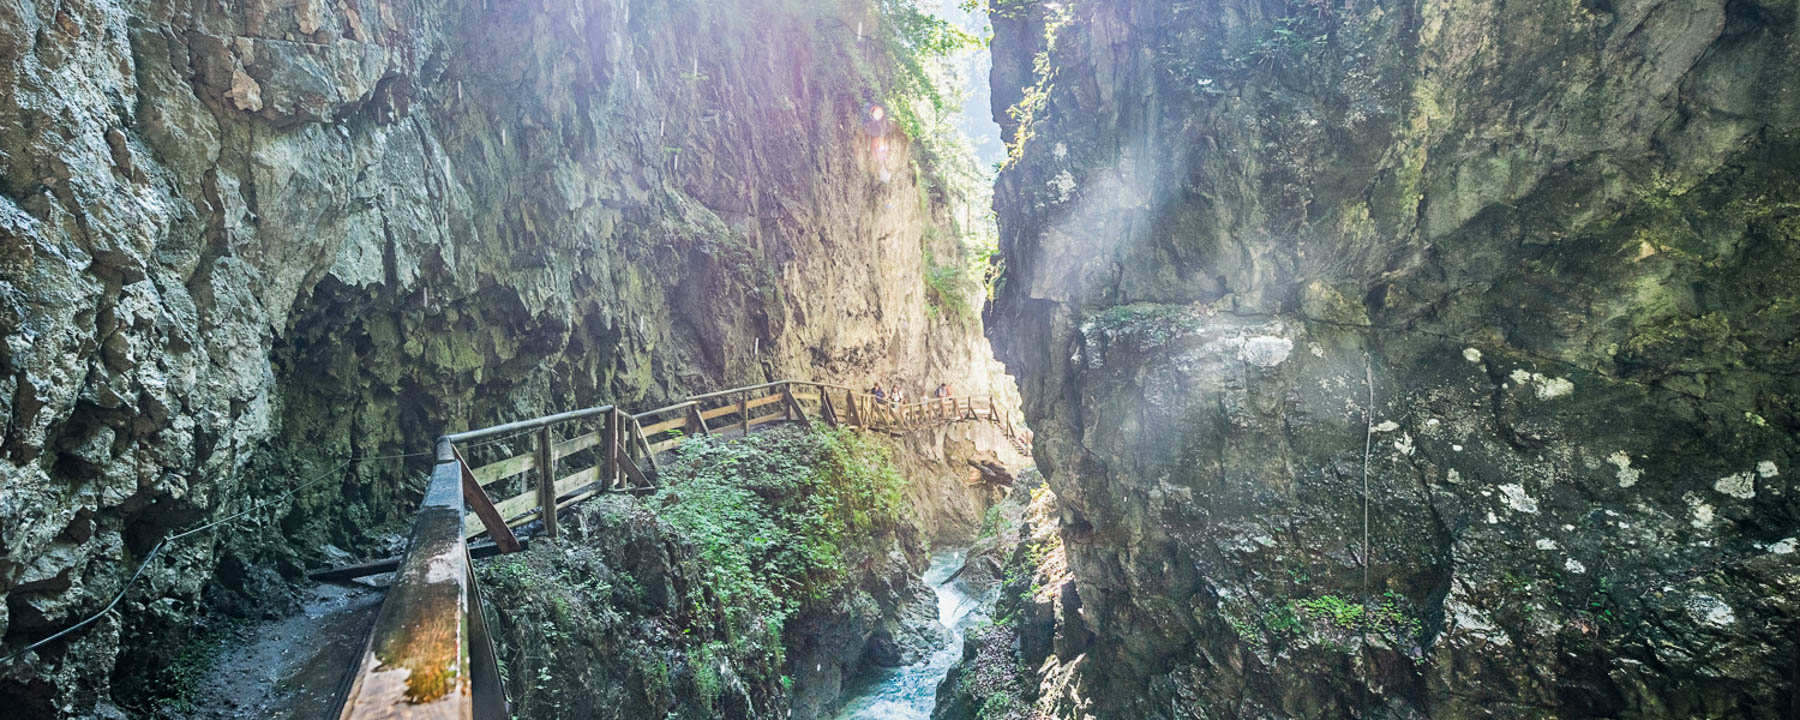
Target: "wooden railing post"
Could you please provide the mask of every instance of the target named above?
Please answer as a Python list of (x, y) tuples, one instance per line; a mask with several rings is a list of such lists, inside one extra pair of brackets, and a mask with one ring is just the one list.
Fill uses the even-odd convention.
[(748, 406), (749, 392), (745, 392), (740, 394), (739, 404), (740, 428), (743, 435), (747, 436), (749, 432), (749, 419)]
[(798, 398), (792, 393), (792, 383), (784, 384), (781, 391), (786, 414), (786, 419), (791, 422), (797, 420), (804, 424), (811, 422), (804, 409), (800, 406)]
[(831, 400), (829, 390), (823, 387), (819, 387), (819, 394), (821, 405), (821, 413), (824, 420), (830, 427), (835, 428), (840, 427), (841, 423), (836, 410), (834, 404)]
[(455, 462), (459, 465), (462, 482), (462, 493), (465, 504), (474, 510), (493, 542), (505, 553), (517, 552), (522, 548), (511, 529), (497, 511), (492, 501), (473, 474), (471, 469), (458, 450), (452, 444), (451, 449)]
[(618, 458), (620, 449), (620, 411), (615, 407), (605, 415), (603, 434), (603, 467), (600, 481), (603, 488), (620, 488), (621, 482)]
[(707, 426), (704, 419), (701, 414), (697, 401), (688, 408), (687, 423), (687, 431), (689, 435), (710, 435), (710, 430)]
[(540, 517), (546, 537), (555, 540), (558, 534), (555, 479), (555, 461), (551, 428), (547, 426), (537, 431), (536, 438), (538, 480), (538, 490), (540, 506)]
[(634, 416), (632, 420), (633, 431), (638, 445), (647, 463), (653, 472), (660, 473), (660, 466), (656, 460), (647, 438), (644, 434), (641, 422)]

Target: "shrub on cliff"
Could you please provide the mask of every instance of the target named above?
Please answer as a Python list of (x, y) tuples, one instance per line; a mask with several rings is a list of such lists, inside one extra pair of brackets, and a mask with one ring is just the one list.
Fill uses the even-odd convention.
[(886, 449), (849, 431), (784, 427), (757, 434), (749, 441), (700, 438), (683, 446), (681, 461), (663, 473), (668, 482), (648, 503), (693, 546), (699, 559), (713, 574), (712, 599), (725, 609), (731, 633), (778, 632), (786, 618), (806, 602), (818, 600), (842, 588), (846, 580), (846, 548), (860, 540), (879, 534), (898, 516), (903, 482)]

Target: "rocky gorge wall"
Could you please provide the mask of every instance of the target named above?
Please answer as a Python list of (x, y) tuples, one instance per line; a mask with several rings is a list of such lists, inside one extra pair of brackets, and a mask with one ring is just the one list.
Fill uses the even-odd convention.
[(996, 192), (1006, 273), (993, 315), (998, 353), (1019, 380), (1040, 463), (1055, 494), (1073, 586), (1055, 606), (1075, 608), (1092, 641), (1060, 653), (1054, 668), (1078, 665), (1076, 692), (1040, 676), (1064, 717), (1781, 717), (1787, 710), (1800, 610), (1800, 496), (1792, 490), (1800, 419), (1800, 290), (1792, 270), (1800, 265), (1800, 20), (1792, 2), (1720, 1), (1326, 3), (1303, 0), (993, 2), (995, 113), (1014, 147)]
[(603, 402), (646, 408), (686, 393), (789, 376), (859, 383), (899, 379), (925, 389), (945, 378), (980, 393), (993, 378), (978, 320), (927, 313), (923, 258), (956, 258), (951, 196), (913, 168), (905, 136), (887, 128), (883, 154), (860, 119), (867, 102), (881, 100), (889, 58), (873, 3), (590, 0), (567, 2), (256, 1), (245, 3), (68, 1), (0, 6), (0, 440), (0, 625), (8, 653), (99, 610), (169, 533), (323, 476), (326, 480), (248, 522), (164, 548), (114, 615), (0, 670), (0, 693), (28, 716), (118, 715), (112, 686), (159, 664), (203, 609), (243, 609), (282, 594), (285, 578), (330, 561), (391, 549), (424, 481), (421, 454), (435, 434)]

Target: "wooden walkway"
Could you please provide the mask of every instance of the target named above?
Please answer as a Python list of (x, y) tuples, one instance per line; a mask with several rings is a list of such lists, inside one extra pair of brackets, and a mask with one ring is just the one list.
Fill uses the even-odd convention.
[[(607, 405), (442, 436), (436, 442), (436, 463), (420, 510), (413, 523), (407, 552), (393, 569), (395, 574), (340, 712), (341, 720), (385, 718), (510, 718), (470, 559), (469, 540), (486, 536), (493, 544), (477, 549), (482, 555), (523, 550), (518, 529), (534, 522), (549, 539), (558, 536), (558, 512), (603, 493), (645, 491), (657, 488), (661, 457), (694, 438), (716, 434), (746, 434), (765, 423), (818, 420), (829, 425), (900, 434), (960, 422), (993, 422), (1020, 451), (1029, 454), (1029, 434), (1018, 432), (1009, 413), (990, 397), (936, 398), (898, 405), (844, 386), (804, 381), (781, 381), (693, 396), (679, 403), (635, 414)], [(464, 457), (465, 449), (527, 435), (532, 450), (473, 467)], [(525, 488), (496, 502), (489, 492), (520, 485)]]

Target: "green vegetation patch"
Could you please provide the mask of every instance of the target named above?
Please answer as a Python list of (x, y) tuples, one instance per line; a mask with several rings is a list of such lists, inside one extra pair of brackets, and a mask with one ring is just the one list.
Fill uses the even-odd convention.
[(663, 472), (667, 484), (647, 503), (686, 540), (693, 545), (699, 561), (709, 570), (708, 598), (696, 591), (690, 602), (716, 602), (726, 614), (728, 634), (779, 633), (785, 619), (805, 603), (819, 600), (841, 589), (846, 581), (846, 547), (892, 529), (901, 513), (904, 482), (887, 448), (844, 429), (779, 427), (742, 440), (720, 441), (697, 437), (681, 448), (681, 462)]
[(529, 551), (476, 562), (477, 572), (496, 626), (507, 686), (519, 717), (723, 717), (742, 707), (779, 707), (792, 681), (784, 675), (786, 619), (803, 610), (855, 603), (859, 590), (852, 569), (895, 545), (904, 483), (885, 446), (850, 432), (794, 425), (776, 427), (739, 439), (692, 438), (677, 460), (662, 467), (662, 489), (643, 499), (607, 494), (564, 516), (560, 540), (536, 542)]
[(934, 136), (933, 127), (952, 109), (939, 81), (933, 76), (933, 64), (960, 51), (981, 44), (979, 39), (962, 31), (945, 19), (919, 9), (913, 0), (880, 0), (880, 11), (885, 39), (896, 66), (891, 82), (891, 108), (895, 121), (910, 137), (923, 140)]
[(968, 300), (968, 287), (971, 275), (969, 266), (960, 264), (938, 265), (934, 254), (927, 249), (925, 256), (926, 266), (924, 276), (928, 313), (933, 317), (945, 317), (957, 321), (973, 319), (975, 313)]
[(1345, 596), (1329, 593), (1303, 598), (1290, 598), (1272, 604), (1259, 614), (1241, 612), (1242, 608), (1221, 607), (1221, 616), (1244, 641), (1258, 647), (1265, 647), (1273, 641), (1301, 640), (1320, 643), (1326, 647), (1339, 647), (1339, 641), (1345, 634), (1376, 633), (1415, 643), (1423, 633), (1423, 620), (1408, 611), (1404, 596), (1389, 590), (1376, 601), (1364, 604)]

